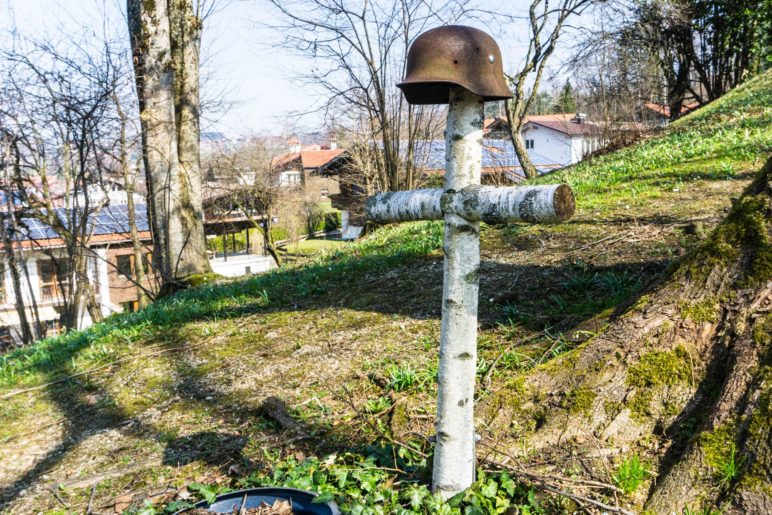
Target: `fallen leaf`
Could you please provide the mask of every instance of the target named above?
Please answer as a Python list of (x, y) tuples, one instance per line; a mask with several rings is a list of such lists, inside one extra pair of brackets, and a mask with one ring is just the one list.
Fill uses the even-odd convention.
[(128, 494), (119, 496), (114, 499), (114, 509), (115, 513), (121, 513), (125, 510), (131, 505), (133, 498), (133, 494)]

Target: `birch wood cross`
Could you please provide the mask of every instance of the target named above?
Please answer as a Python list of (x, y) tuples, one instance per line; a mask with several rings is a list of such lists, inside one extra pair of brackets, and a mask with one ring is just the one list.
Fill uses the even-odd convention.
[(494, 187), (480, 186), (484, 111), (482, 98), (461, 87), (451, 87), (445, 139), (446, 145), (446, 168), (444, 189), (427, 189), (377, 194), (367, 199), (365, 207), (368, 220), (383, 223), (417, 220), (444, 220), (444, 272), (436, 431), (432, 489), (448, 498), (472, 485), (475, 475), (475, 437), (473, 411), (477, 353), (476, 347), (479, 274), (479, 221), (491, 224), (518, 221), (537, 223), (553, 223), (567, 220), (573, 215), (575, 207), (573, 193), (567, 185), (508, 187)]

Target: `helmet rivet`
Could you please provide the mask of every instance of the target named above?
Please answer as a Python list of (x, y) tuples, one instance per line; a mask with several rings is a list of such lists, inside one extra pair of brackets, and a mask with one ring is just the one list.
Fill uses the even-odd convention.
[(493, 56), (492, 54), (488, 56), (488, 59), (490, 63), (494, 63), (496, 59), (494, 55)]

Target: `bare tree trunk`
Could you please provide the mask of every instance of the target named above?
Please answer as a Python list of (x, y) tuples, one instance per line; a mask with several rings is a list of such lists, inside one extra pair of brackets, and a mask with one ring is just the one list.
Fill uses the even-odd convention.
[(175, 73), (175, 104), (179, 165), (179, 196), (181, 221), (185, 232), (190, 235), (181, 244), (186, 245), (185, 258), (191, 273), (212, 272), (207, 258), (202, 203), (202, 190), (200, 164), (200, 103), (199, 62), (202, 21), (194, 12), (191, 0), (170, 0), (169, 7), (171, 48)]
[[(582, 12), (593, 0), (561, 0), (557, 6), (551, 9), (548, 1), (540, 0), (532, 0), (529, 9), (529, 19), (531, 36), (523, 67), (508, 79), (514, 87), (514, 98), (506, 102), (506, 108), (510, 129), (510, 136), (520, 163), (526, 178), (533, 178), (537, 176), (537, 171), (530, 158), (522, 138), (521, 131), (529, 108), (538, 94), (541, 79), (548, 60), (554, 51), (564, 25), (569, 16)], [(534, 77), (530, 92), (526, 93), (525, 87), (527, 78), (533, 73)]]
[[(23, 295), (21, 287), (21, 280), (16, 259), (15, 248), (14, 250), (12, 235), (8, 234), (7, 227), (4, 221), (0, 220), (0, 236), (1, 236), (6, 259), (10, 270), (12, 283), (14, 291), (15, 306), (20, 323), (21, 336), (23, 343), (29, 343), (35, 340), (27, 317)], [(14, 210), (12, 190), (10, 186), (11, 182), (6, 173), (5, 182), (7, 188), (5, 196), (7, 213), (14, 219), (13, 225), (14, 225), (16, 214)], [(4, 141), (3, 168), (6, 172), (11, 168), (11, 145), (10, 141)], [(0, 273), (4, 273), (2, 267), (0, 267)], [(9, 139), (11, 136), (3, 140)]]
[[(536, 368), (524, 376), (524, 394), (509, 414), (524, 419), (538, 413), (540, 424), (526, 433), (530, 453), (537, 455), (544, 450), (597, 457), (599, 451), (635, 453), (648, 462), (655, 478), (647, 496), (638, 497), (640, 511), (655, 513), (709, 512), (734, 513), (770, 513), (772, 495), (767, 487), (772, 479), (772, 441), (769, 430), (772, 404), (772, 278), (770, 274), (772, 227), (772, 188), (772, 157), (727, 216), (703, 244), (686, 257), (671, 273), (592, 339), (544, 368)], [(495, 396), (477, 406), (508, 422), (502, 397)], [(597, 475), (608, 474), (602, 459), (591, 466)], [(496, 423), (489, 421), (489, 429), (495, 430)], [(520, 395), (508, 390), (505, 395)]]
[[(17, 314), (19, 318), (20, 331), (23, 343), (29, 343), (35, 340), (27, 315), (25, 305), (22, 289), (21, 279), (12, 240), (7, 233), (4, 225), (1, 224), (2, 237), (6, 259), (9, 267), (14, 293), (14, 301)], [(1, 274), (3, 269), (0, 269)]]
[(118, 97), (114, 94), (113, 99), (120, 122), (120, 135), (119, 144), (120, 160), (127, 197), (127, 215), (134, 258), (133, 280), (136, 286), (139, 306), (144, 308), (148, 302), (145, 286), (146, 275), (145, 275), (143, 251), (136, 222), (136, 215), (134, 197), (136, 190), (136, 175), (130, 170), (128, 147), (126, 132), (128, 120), (121, 106)]
[[(470, 222), (455, 214), (447, 214), (445, 218), (445, 249), (442, 324), (438, 380), (437, 429), (432, 488), (446, 497), (451, 497), (469, 487), (474, 481), (475, 469), (474, 404), (474, 389), (477, 358), (476, 353), (479, 258), (479, 222)], [(458, 191), (467, 186), (481, 183), (482, 125), (484, 117), (483, 99), (459, 87), (455, 87), (451, 89), (446, 132), (446, 164), (445, 189)]]
[(527, 150), (521, 133), (523, 122), (525, 117), (517, 114), (518, 105), (516, 100), (508, 100), (506, 103), (506, 111), (509, 124), (511, 128), (510, 133), (510, 137), (523, 172), (526, 178), (535, 178), (537, 175), (537, 171), (531, 160)]
[[(170, 22), (190, 13), (179, 11), (190, 6), (186, 1), (173, 1), (168, 5), (163, 1), (127, 0), (129, 26), (134, 57), (143, 139), (143, 149), (154, 244), (154, 264), (162, 279), (162, 291), (168, 293), (180, 287), (182, 280), (190, 275), (212, 271), (207, 259), (201, 206), (200, 173), (198, 163), (198, 73), (191, 77), (189, 68), (198, 65), (197, 46), (191, 41), (197, 41), (199, 36), (179, 35), (180, 30), (187, 32), (189, 20), (180, 27), (172, 27)], [(182, 63), (174, 61), (181, 55), (186, 57)], [(182, 71), (183, 77), (177, 77), (176, 71)], [(183, 106), (178, 117), (177, 106)], [(180, 155), (180, 142), (185, 146)]]

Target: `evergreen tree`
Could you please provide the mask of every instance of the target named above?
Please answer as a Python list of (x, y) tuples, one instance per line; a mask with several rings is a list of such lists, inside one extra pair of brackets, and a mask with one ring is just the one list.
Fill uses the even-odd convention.
[(577, 108), (572, 86), (570, 82), (567, 78), (566, 82), (559, 95), (554, 110), (555, 112), (568, 113), (575, 112)]

